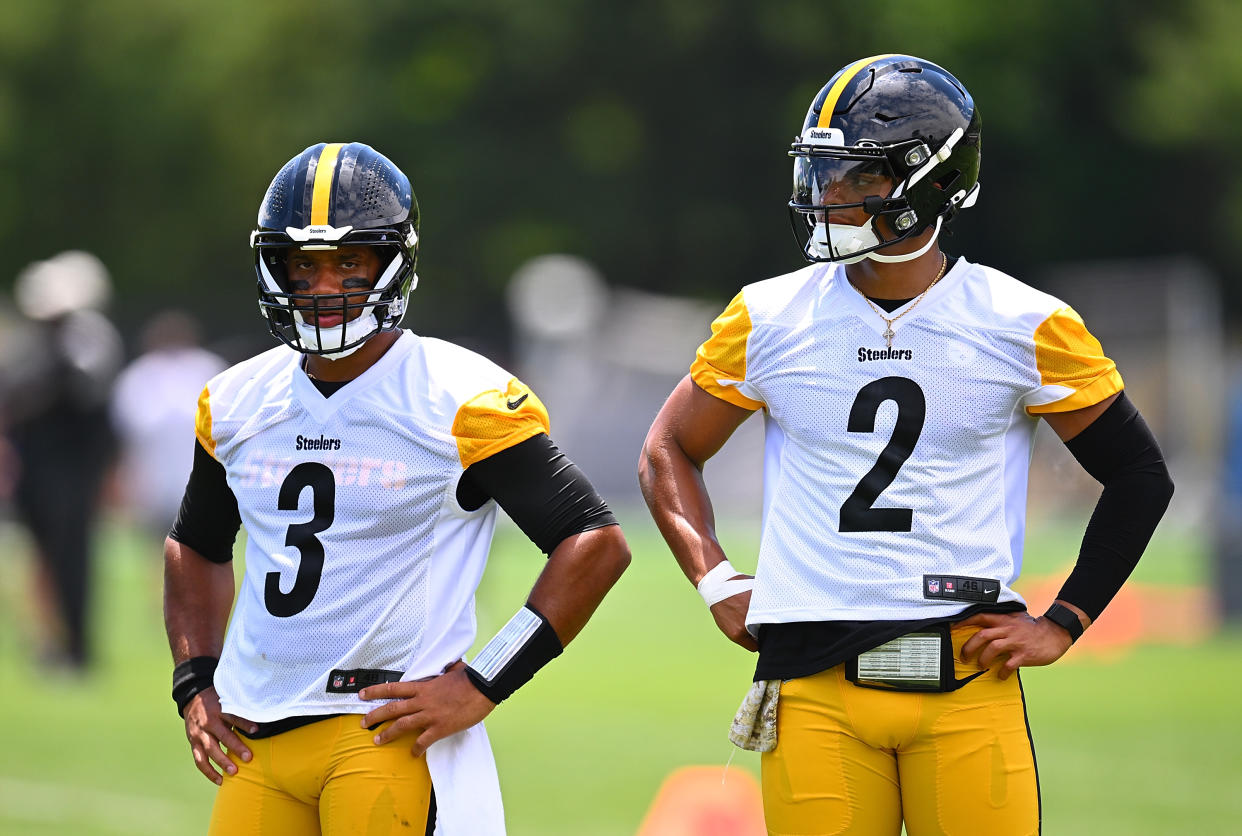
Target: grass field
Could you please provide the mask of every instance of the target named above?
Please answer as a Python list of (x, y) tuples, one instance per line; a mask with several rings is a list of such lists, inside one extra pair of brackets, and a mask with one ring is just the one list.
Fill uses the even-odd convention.
[[(633, 566), (579, 639), (555, 662), (487, 721), (500, 768), (511, 834), (518, 836), (634, 834), (666, 774), (687, 764), (724, 765), (732, 753), (724, 732), (751, 675), (752, 659), (716, 635), (709, 618), (641, 512), (622, 514), (634, 551)], [(98, 672), (82, 680), (43, 673), (33, 663), (26, 587), (29, 569), (23, 542), (10, 529), (0, 531), (0, 834), (202, 834), (214, 791), (192, 765), (180, 721), (168, 696), (170, 669), (160, 615), (158, 544), (144, 543), (128, 527), (109, 525), (99, 563), (96, 621), (102, 657)], [(1072, 654), (1053, 668), (1027, 670), (1024, 679), (1041, 774), (1045, 830), (1048, 834), (1242, 834), (1242, 728), (1236, 708), (1242, 683), (1242, 633), (1228, 631), (1196, 645), (1143, 645), (1107, 656)], [(479, 598), (481, 636), (488, 637), (519, 605), (542, 560), (536, 551), (506, 528), (500, 536)], [(1193, 542), (1171, 534), (1157, 540), (1135, 576), (1142, 583), (1189, 585), (1206, 577), (1205, 557)], [(1032, 535), (1027, 566), (1035, 575), (1056, 572), (1072, 552), (1072, 536), (1054, 528)], [(724, 537), (736, 564), (746, 567), (756, 533), (746, 528)], [(757, 756), (738, 751), (729, 769), (758, 772)]]

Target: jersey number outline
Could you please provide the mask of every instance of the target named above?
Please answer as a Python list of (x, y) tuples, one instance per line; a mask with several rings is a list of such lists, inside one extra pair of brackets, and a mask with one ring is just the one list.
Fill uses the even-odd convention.
[(319, 588), (325, 557), (323, 545), (315, 535), (332, 526), (335, 509), (335, 481), (332, 469), (319, 462), (303, 462), (293, 468), (281, 485), (278, 498), (278, 509), (298, 511), (299, 500), (304, 488), (311, 487), (313, 518), (306, 522), (289, 524), (284, 546), (296, 548), (301, 555), (293, 587), (287, 593), (280, 590), (281, 572), (270, 571), (265, 578), (264, 601), (269, 612), (276, 617), (292, 617), (308, 607)]
[(926, 412), (926, 399), (923, 391), (915, 381), (905, 377), (890, 376), (870, 382), (860, 390), (851, 408), (847, 426), (849, 432), (874, 433), (876, 415), (882, 403), (891, 399), (897, 404), (898, 412), (891, 437), (874, 465), (862, 478), (840, 508), (838, 529), (842, 532), (869, 532), (873, 531), (906, 532), (911, 531), (913, 508), (875, 508), (874, 504), (882, 493), (895, 479), (900, 468), (912, 453), (923, 428)]

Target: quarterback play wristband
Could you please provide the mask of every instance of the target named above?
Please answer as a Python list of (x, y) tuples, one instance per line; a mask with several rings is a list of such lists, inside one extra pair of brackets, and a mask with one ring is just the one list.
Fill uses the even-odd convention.
[(720, 562), (703, 576), (697, 585), (697, 590), (709, 607), (722, 600), (752, 589), (754, 585), (754, 578), (732, 579), (739, 574), (743, 574), (735, 569), (727, 559)]
[(491, 701), (498, 704), (531, 679), (537, 671), (563, 651), (563, 646), (551, 625), (543, 615), (528, 604), (515, 614), (505, 626), (498, 632), (466, 667), (466, 674), (473, 684)]
[(172, 695), (180, 715), (184, 717), (185, 708), (197, 694), (214, 686), (214, 675), (219, 659), (208, 656), (197, 656), (182, 662), (174, 667)]

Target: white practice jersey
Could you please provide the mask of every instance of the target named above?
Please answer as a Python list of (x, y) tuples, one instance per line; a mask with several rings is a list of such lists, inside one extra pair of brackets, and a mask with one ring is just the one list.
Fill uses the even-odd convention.
[(374, 366), (326, 399), (300, 368), (301, 355), (285, 346), (273, 349), (213, 377), (200, 397), (196, 426), (199, 443), (223, 465), (247, 534), (245, 572), (214, 681), (224, 710), (261, 723), (299, 715), (365, 712), (369, 707), (353, 693), (328, 693), (331, 670), (374, 669), (401, 671), (406, 681), (436, 674), (465, 654), (475, 639), (474, 594), (483, 572), (498, 510), (491, 500), (475, 511), (462, 510), (455, 499), (459, 478), (467, 466), (549, 429), (546, 410), (534, 394), (499, 366), (461, 347), (405, 332)]
[(713, 335), (701, 346), (691, 371), (694, 382), (713, 395), (748, 409), (764, 409), (766, 433), (763, 534), (747, 624), (847, 620), (909, 620), (953, 615), (975, 602), (1022, 601), (1011, 587), (1021, 569), (1029, 465), (1038, 415), (1092, 406), (1123, 389), (1119, 373), (1075, 312), (1060, 301), (998, 271), (961, 260), (920, 300), (888, 314), (895, 334), (890, 349), (881, 334), (888, 326), (848, 281), (840, 265), (820, 264), (745, 287), (712, 326)]

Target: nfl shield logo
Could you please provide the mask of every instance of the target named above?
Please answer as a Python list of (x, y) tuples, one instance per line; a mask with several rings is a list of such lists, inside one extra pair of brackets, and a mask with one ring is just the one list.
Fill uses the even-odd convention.
[(930, 578), (927, 582), (928, 592), (932, 594), (938, 594), (940, 587), (940, 582), (938, 578)]
[(335, 676), (334, 675), (332, 683), (333, 687), (338, 688), (344, 686), (344, 676), (339, 674)]

